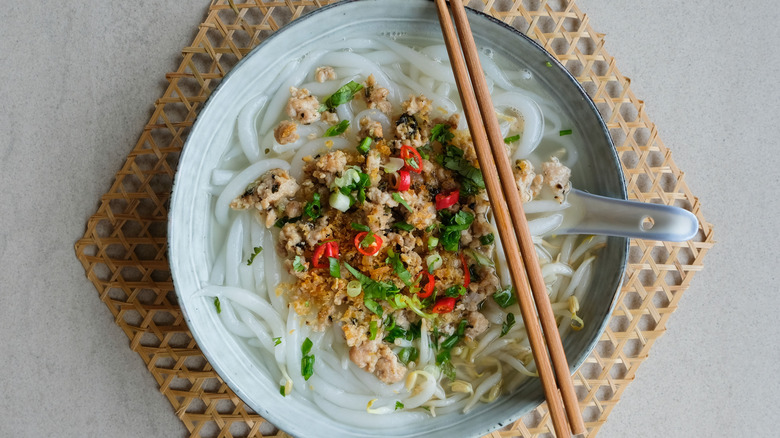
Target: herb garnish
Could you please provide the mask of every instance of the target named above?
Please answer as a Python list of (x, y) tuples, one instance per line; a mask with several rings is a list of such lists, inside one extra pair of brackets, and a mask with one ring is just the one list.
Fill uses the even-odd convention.
[(499, 337), (502, 337), (507, 334), (510, 329), (515, 325), (515, 318), (514, 314), (510, 313), (506, 315), (506, 320), (502, 325), (502, 329)]
[(384, 261), (393, 267), (394, 271), (398, 276), (407, 286), (411, 286), (412, 282), (411, 274), (408, 272), (400, 258), (400, 254), (396, 254), (392, 249), (388, 249), (388, 258)]
[(217, 312), (219, 315), (221, 312), (221, 306), (220, 301), (218, 297), (215, 297), (213, 302)]
[(309, 217), (312, 221), (322, 216), (320, 197), (320, 193), (314, 193), (312, 201), (306, 203), (304, 210), (305, 215)]
[(399, 192), (393, 192), (392, 194), (392, 198), (397, 202), (405, 207), (408, 211), (413, 212), (413, 210), (409, 205), (406, 200), (404, 200), (401, 196)]
[(251, 265), (253, 262), (256, 256), (263, 250), (262, 246), (256, 246), (258, 247), (254, 247), (253, 252), (247, 261), (247, 265)]
[(357, 92), (364, 88), (362, 85), (351, 80), (350, 82), (341, 87), (322, 104), (320, 105), (319, 112), (335, 109), (337, 106), (348, 102), (352, 100)]
[(337, 124), (328, 128), (323, 135), (323, 137), (331, 137), (340, 135), (346, 131), (350, 124), (349, 120), (343, 120)]
[(506, 288), (500, 289), (493, 294), (493, 298), (498, 305), (503, 308), (506, 308), (516, 303), (516, 298), (513, 286), (507, 286)]
[(376, 281), (361, 273), (345, 262), (343, 263), (346, 268), (361, 284), (363, 290), (364, 304), (370, 311), (380, 316), (382, 315), (382, 307), (378, 304), (376, 300), (387, 300), (397, 294), (399, 290), (394, 284)]
[(458, 250), (460, 241), (460, 232), (469, 228), (475, 218), (471, 213), (461, 210), (454, 214), (442, 209), (439, 213), (442, 222), (440, 242), (445, 250), (454, 252)]

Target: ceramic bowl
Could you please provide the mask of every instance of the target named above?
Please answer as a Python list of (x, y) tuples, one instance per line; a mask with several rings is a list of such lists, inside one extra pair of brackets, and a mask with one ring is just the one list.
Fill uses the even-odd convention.
[[(194, 295), (209, 278), (210, 266), (209, 257), (213, 218), (211, 210), (214, 197), (209, 191), (209, 178), (232, 136), (237, 112), (263, 81), (275, 76), (286, 62), (307, 52), (310, 45), (367, 34), (417, 36), (441, 41), (441, 33), (434, 4), (428, 1), (400, 0), (367, 0), (341, 2), (306, 15), (273, 34), (234, 67), (211, 96), (199, 116), (186, 142), (175, 179), (170, 213), (169, 234), (169, 257), (176, 291), (188, 325), (199, 346), (214, 368), (239, 397), (261, 415), (291, 435), (305, 437), (459, 437), (480, 436), (512, 422), (539, 405), (544, 399), (539, 379), (530, 379), (512, 394), (503, 396), (493, 403), (479, 405), (467, 414), (452, 414), (432, 417), (419, 424), (398, 424), (386, 429), (368, 429), (349, 426), (326, 416), (311, 404), (291, 396), (284, 398), (279, 394), (279, 382), (269, 377), (257, 349), (236, 340), (221, 324), (211, 300)], [(605, 125), (592, 102), (574, 78), (547, 52), (520, 32), (486, 15), (469, 10), (469, 19), (478, 46), (490, 48), (518, 69), (526, 69), (538, 77), (551, 96), (565, 108), (581, 140), (578, 163), (573, 168), (573, 186), (596, 194), (626, 199), (625, 186), (617, 155)], [(572, 371), (579, 367), (594, 347), (611, 314), (622, 277), (628, 248), (627, 239), (611, 237), (598, 259), (588, 300), (582, 306), (580, 316), (588, 323), (583, 330), (565, 337), (563, 343)]]

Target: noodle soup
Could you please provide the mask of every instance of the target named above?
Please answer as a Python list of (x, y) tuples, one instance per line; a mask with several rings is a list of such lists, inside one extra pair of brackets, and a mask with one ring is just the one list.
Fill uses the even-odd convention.
[[(490, 404), (505, 405), (510, 396), (539, 386), (518, 307), (511, 300), (511, 283), (468, 134), (444, 47), (436, 36), (379, 33), (321, 40), (303, 54), (276, 66), (276, 73), (248, 86), (222, 116), (207, 175), (198, 197), (208, 206), (204, 220), (211, 236), (203, 242), (200, 282), (190, 291), (210, 320), (260, 375), (262, 388), (275, 388), (274, 404), (295, 403), (353, 429), (385, 435), (398, 426), (422, 430), (441, 427), (444, 417), (485, 411)], [(483, 63), (526, 209), (551, 300), (566, 342), (593, 324), (579, 308), (589, 306), (591, 278), (607, 238), (587, 236), (554, 236), (569, 187), (570, 166), (577, 185), (581, 143), (587, 135), (550, 91), (536, 70), (506, 67), (513, 64), (488, 47), (483, 50)]]

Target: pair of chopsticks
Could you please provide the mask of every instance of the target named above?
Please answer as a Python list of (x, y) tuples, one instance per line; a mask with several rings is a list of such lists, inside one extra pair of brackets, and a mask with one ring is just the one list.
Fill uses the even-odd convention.
[(457, 37), (445, 0), (435, 0), (447, 49), (466, 117), (485, 182), (488, 194), (517, 295), (522, 315), (557, 437), (569, 437), (573, 433), (578, 435), (586, 432), (560, 337), (518, 191), (473, 37), (462, 0), (449, 0), (453, 17), (458, 30)]

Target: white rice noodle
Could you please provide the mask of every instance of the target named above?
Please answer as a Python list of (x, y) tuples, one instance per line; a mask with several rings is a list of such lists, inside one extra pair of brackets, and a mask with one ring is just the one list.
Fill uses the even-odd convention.
[(331, 151), (352, 148), (356, 147), (353, 143), (342, 137), (330, 137), (326, 138), (319, 138), (308, 142), (299, 149), (291, 160), (290, 171), (290, 175), (298, 180), (302, 179), (303, 173), (303, 168), (304, 164), (303, 158), (309, 156), (313, 157), (321, 153), (326, 153)]
[(226, 185), (237, 173), (236, 171), (221, 169), (214, 169), (212, 172), (210, 182), (213, 186), (220, 187)]
[(256, 162), (264, 155), (258, 142), (257, 123), (257, 117), (260, 111), (269, 99), (266, 95), (261, 95), (251, 98), (249, 101), (240, 111), (237, 120), (237, 128), (239, 143), (247, 159), (252, 163)]
[(280, 78), (285, 78), (268, 104), (261, 124), (259, 132), (264, 133), (268, 132), (278, 121), (286, 113), (283, 109), (290, 97), (289, 91), (290, 87), (295, 86), (302, 83), (306, 76), (312, 69), (313, 65), (321, 59), (326, 51), (321, 50), (308, 53), (300, 62), (292, 61), (280, 74)]
[(268, 327), (258, 320), (252, 313), (245, 309), (239, 307), (238, 312), (241, 318), (250, 329), (262, 347), (270, 353), (274, 355), (276, 348), (275, 350), (274, 342), (269, 333)]
[(282, 278), (282, 266), (276, 254), (274, 243), (274, 235), (270, 232), (265, 235), (265, 243), (264, 247), (268, 249), (264, 257), (264, 262), (266, 283), (268, 298), (273, 307), (283, 318), (296, 312), (293, 311), (289, 313), (285, 298), (278, 294), (277, 290), (280, 286)]
[(395, 428), (399, 424), (403, 424), (423, 421), (431, 416), (425, 412), (411, 412), (407, 410), (394, 412), (394, 415), (378, 415), (366, 413), (365, 409), (361, 412), (343, 408), (319, 397), (315, 397), (313, 400), (316, 405), (332, 418), (339, 419), (340, 422), (353, 426), (373, 430), (379, 428)]
[(454, 102), (447, 97), (435, 93), (415, 81), (406, 75), (397, 64), (391, 67), (388, 72), (391, 78), (398, 82), (399, 82), (411, 89), (416, 94), (424, 94), (427, 98), (431, 100), (433, 109), (444, 113), (445, 115), (455, 113), (458, 109)]
[(222, 322), (229, 331), (235, 335), (244, 338), (250, 338), (255, 336), (251, 329), (243, 322), (238, 319), (231, 303), (229, 300), (220, 301), (221, 312), (219, 314)]
[(240, 215), (237, 219), (232, 222), (228, 235), (226, 247), (226, 263), (225, 284), (228, 286), (240, 286), (239, 275), (239, 266), (242, 262), (243, 258), (244, 236), (245, 230), (245, 221), (246, 215)]
[(276, 256), (267, 252), (274, 252), (274, 248), (265, 246), (265, 237), (266, 231), (264, 227), (260, 225), (257, 220), (250, 220), (251, 247), (264, 247), (263, 251), (256, 256), (251, 266), (254, 280), (254, 284), (252, 288), (261, 298), (268, 299), (268, 290), (265, 283), (265, 258)]
[(214, 263), (211, 269), (209, 277), (209, 283), (214, 284), (224, 284), (225, 280), (225, 275), (226, 245), (224, 245), (219, 252), (214, 260)]
[(537, 103), (527, 95), (515, 92), (508, 92), (499, 94), (493, 98), (493, 103), (496, 109), (510, 109), (515, 115), (523, 117), (523, 132), (512, 156), (513, 160), (525, 158), (529, 156), (538, 146), (542, 139), (544, 131), (544, 120), (541, 109)]
[(378, 50), (380, 51), (371, 52), (364, 55), (365, 58), (377, 64), (382, 65), (386, 65), (398, 63), (404, 63), (409, 61), (397, 53), (390, 50)]
[(382, 43), (408, 61), (422, 71), (440, 80), (455, 84), (454, 76), (450, 66), (441, 62), (437, 62), (425, 55), (413, 49), (390, 40), (382, 40)]
[(229, 182), (217, 199), (215, 207), (215, 217), (220, 225), (227, 225), (228, 221), (229, 206), (233, 199), (244, 193), (248, 185), (256, 180), (269, 170), (276, 168), (281, 168), (285, 170), (290, 169), (290, 164), (284, 160), (276, 159), (267, 159), (253, 164), (242, 171)]

